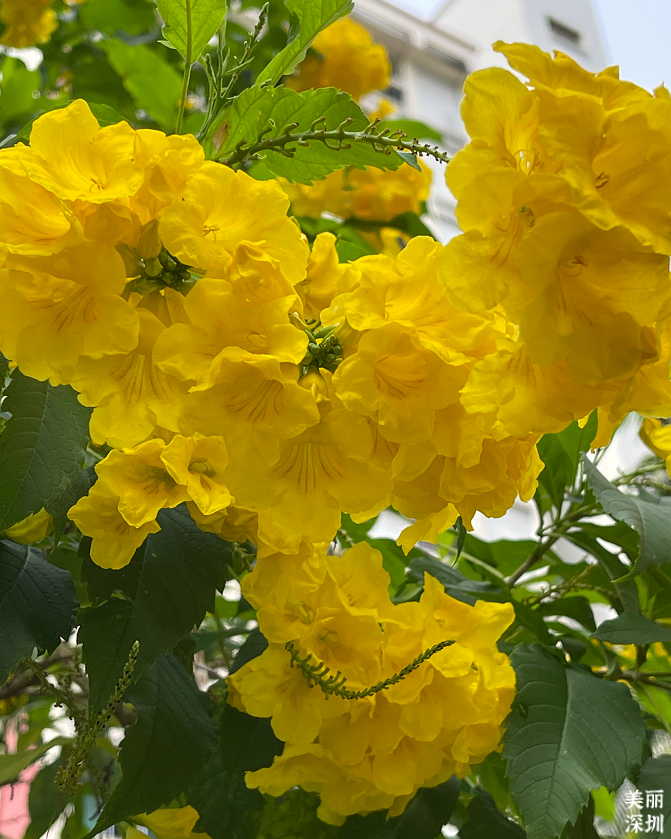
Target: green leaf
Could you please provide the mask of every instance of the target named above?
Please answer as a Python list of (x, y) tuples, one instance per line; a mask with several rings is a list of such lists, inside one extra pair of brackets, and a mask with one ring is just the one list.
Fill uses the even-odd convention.
[(602, 475), (587, 458), (583, 459), (587, 479), (599, 502), (607, 513), (615, 519), (631, 526), (638, 533), (640, 553), (635, 565), (621, 580), (626, 580), (645, 571), (654, 566), (671, 562), (671, 506), (655, 503), (622, 493)]
[(668, 828), (671, 824), (671, 754), (663, 754), (645, 762), (639, 776), (637, 787), (643, 794), (644, 804), (647, 800), (647, 792), (655, 790), (663, 792), (663, 804), (661, 809), (653, 809), (646, 807), (647, 814), (662, 815), (662, 822), (666, 829), (661, 832), (653, 830), (644, 835), (652, 839), (664, 839), (668, 834)]
[(469, 579), (455, 568), (432, 557), (422, 556), (411, 560), (409, 564), (409, 578), (423, 585), (425, 572), (438, 579), (448, 594), (457, 599), (472, 605), (478, 599), (493, 600), (499, 602), (505, 602), (511, 599), (502, 590), (488, 582)]
[(354, 816), (349, 818), (337, 834), (337, 839), (434, 839), (441, 834), (441, 828), (449, 821), (458, 799), (461, 781), (453, 775), (449, 780), (435, 787), (420, 789), (400, 817), (387, 818), (385, 811), (378, 811), (366, 816)]
[(603, 621), (592, 637), (614, 644), (625, 644), (645, 645), (657, 642), (671, 642), (671, 630), (639, 614), (626, 612), (614, 619)]
[[(133, 644), (137, 640), (140, 644), (136, 675), (156, 660), (160, 653), (169, 651), (201, 621), (206, 611), (213, 611), (215, 591), (224, 588), (231, 559), (231, 546), (218, 536), (201, 531), (192, 520), (185, 506), (159, 512), (158, 519), (162, 531), (150, 535), (124, 572), (87, 569), (83, 575), (98, 596), (111, 598), (105, 603), (82, 611), (79, 639), (83, 646), (83, 659), (89, 672), (91, 709), (99, 710), (113, 692)], [(113, 597), (114, 575), (121, 575), (117, 583), (124, 586), (127, 599)]]
[(252, 717), (226, 704), (220, 721), (218, 747), (209, 764), (205, 766), (187, 802), (200, 813), (200, 819), (194, 831), (206, 833), (213, 839), (255, 839), (264, 803), (263, 796), (256, 790), (249, 790), (244, 783), (244, 773), (270, 766), (275, 756), (281, 753), (283, 745), (274, 735), (269, 720)]
[[(596, 537), (589, 535), (581, 526), (581, 531), (572, 531), (566, 534), (566, 538), (595, 557), (611, 582), (612, 587), (619, 598), (623, 610), (634, 612), (639, 612), (639, 598), (638, 589), (634, 580), (630, 579), (620, 581), (629, 568), (620, 560), (618, 556), (608, 550), (599, 543)], [(636, 534), (632, 532), (636, 539)]]
[(6, 754), (0, 755), (0, 786), (6, 784), (12, 783), (18, 780), (20, 773), (30, 766), (52, 748), (56, 746), (64, 745), (73, 742), (65, 737), (56, 737), (47, 743), (43, 743), (38, 745), (34, 748), (15, 754)]
[(128, 690), (126, 699), (135, 705), (137, 720), (128, 730), (121, 746), (119, 759), (123, 775), (104, 808), (92, 833), (98, 833), (129, 816), (153, 811), (167, 804), (174, 798), (188, 790), (211, 752), (216, 734), (216, 728), (209, 714), (209, 699), (198, 688), (183, 666), (171, 655), (161, 655), (150, 670), (146, 671), (137, 685)]
[(540, 646), (535, 644), (528, 647), (520, 645), (512, 652), (512, 662), (516, 670), (518, 691), (511, 714), (508, 718), (503, 753), (507, 765), (511, 794), (519, 810), (529, 839), (552, 839), (559, 836), (567, 823), (573, 823), (587, 802), (591, 790), (604, 786), (611, 790), (621, 785), (628, 772), (640, 763), (645, 737), (645, 728), (638, 705), (626, 685), (600, 679), (580, 667), (567, 666)]
[(79, 472), (72, 484), (66, 488), (62, 494), (46, 507), (47, 512), (51, 514), (54, 520), (54, 542), (57, 544), (63, 534), (68, 521), (67, 514), (68, 510), (77, 503), (79, 499), (88, 494), (91, 487), (95, 482), (96, 475), (92, 466)]
[(255, 628), (250, 633), (244, 643), (239, 649), (230, 669), (231, 674), (235, 673), (247, 663), (262, 654), (268, 646), (268, 642), (264, 635), (259, 630)]
[(469, 803), (467, 813), (467, 820), (459, 832), (459, 839), (506, 839), (525, 839), (525, 833), (519, 825), (509, 819), (497, 808), (493, 798), (489, 793), (480, 787), (476, 787), (474, 796)]
[[(226, 15), (229, 0), (157, 0), (158, 10), (165, 22), (162, 32), (164, 37), (186, 60), (189, 55), (189, 40), (191, 44), (190, 58), (192, 64), (197, 61), (210, 40), (218, 31)], [(190, 7), (191, 17), (191, 38), (189, 39), (189, 31), (187, 12), (187, 7)]]
[(594, 802), (591, 794), (587, 806), (583, 809), (573, 825), (568, 825), (562, 835), (562, 839), (599, 839), (599, 835), (596, 830), (594, 824)]
[(42, 768), (30, 784), (29, 805), (30, 822), (22, 839), (40, 839), (48, 830), (58, 817), (68, 803), (66, 797), (56, 788), (55, 777), (61, 765), (60, 760)]
[(102, 32), (110, 35), (114, 35), (121, 31), (132, 35), (136, 35), (152, 29), (156, 24), (153, 5), (149, 0), (88, 0), (82, 6), (78, 13), (85, 28)]
[(411, 152), (399, 151), (398, 153), (405, 163), (409, 165), (417, 171), (421, 172), (422, 170), (421, 166), (416, 155)]
[(5, 56), (2, 65), (2, 81), (0, 85), (0, 113), (4, 124), (8, 125), (18, 120), (22, 120), (34, 113), (38, 109), (39, 93), (41, 86), (41, 78), (39, 72), (35, 70), (28, 70), (21, 60)]
[(147, 113), (166, 130), (173, 130), (176, 119), (182, 84), (181, 75), (161, 57), (158, 51), (144, 44), (128, 45), (117, 39), (112, 39), (101, 44), (107, 54), (110, 63), (121, 78), (125, 87), (132, 97), (137, 107)]
[(580, 428), (577, 421), (572, 422), (566, 429), (559, 433), (544, 435), (538, 443), (538, 453), (546, 466), (539, 476), (539, 487), (545, 490), (553, 505), (559, 509), (564, 499), (565, 489), (573, 485), (582, 453), (588, 451), (597, 431), (597, 414), (594, 410), (583, 428)]
[[(265, 129), (264, 140), (279, 137), (292, 125), (291, 132), (308, 132), (317, 119), (324, 118), (319, 127), (329, 131), (336, 130), (347, 118), (352, 120), (346, 128), (350, 131), (364, 131), (369, 124), (369, 120), (349, 95), (333, 88), (325, 88), (299, 93), (284, 87), (274, 88), (252, 87), (242, 92), (229, 110), (220, 115), (208, 132), (205, 146), (207, 151), (213, 151), (220, 160), (233, 154), (240, 141), (254, 142)], [(350, 148), (334, 149), (315, 139), (304, 145), (289, 143), (287, 147), (294, 150), (293, 158), (276, 151), (263, 151), (262, 156), (264, 164), (275, 176), (283, 177), (292, 182), (307, 184), (324, 178), (333, 171), (350, 166), (361, 169), (371, 166), (383, 169), (398, 169), (404, 160), (397, 152), (376, 151), (370, 144), (363, 142), (352, 143)]]
[(0, 684), (2, 684), (23, 658), (31, 656), (34, 649), (53, 651), (63, 638), (67, 639), (72, 629), (78, 604), (72, 579), (70, 573), (54, 566), (45, 560), (43, 553), (35, 547), (19, 545), (3, 539), (0, 543)]
[(596, 629), (594, 614), (589, 600), (582, 596), (567, 596), (544, 602), (537, 607), (537, 611), (544, 616), (564, 616), (569, 617), (577, 621), (592, 631)]
[(2, 410), (12, 414), (0, 436), (0, 532), (55, 501), (75, 479), (83, 467), (88, 436), (88, 421), (91, 411), (78, 402), (74, 391), (68, 386), (53, 387), (46, 382), (39, 382), (16, 371), (5, 393)]
[(292, 25), (287, 45), (266, 67), (257, 80), (257, 86), (269, 81), (272, 86), (284, 75), (292, 73), (297, 64), (304, 58), (307, 50), (318, 33), (337, 20), (351, 12), (354, 5), (352, 0), (285, 0), (285, 4), (292, 17)]

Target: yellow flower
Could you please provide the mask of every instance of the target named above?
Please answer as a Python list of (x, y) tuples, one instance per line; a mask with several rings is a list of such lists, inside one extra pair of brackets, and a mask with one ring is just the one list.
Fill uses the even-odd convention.
[(184, 487), (190, 498), (204, 515), (208, 515), (219, 512), (229, 506), (232, 500), (231, 495), (224, 481), (224, 476), (229, 460), (224, 440), (219, 436), (205, 437), (199, 433), (189, 438), (177, 434), (162, 451), (160, 457), (170, 477), (178, 484)]
[(388, 221), (405, 212), (421, 213), (423, 202), (428, 198), (432, 177), (431, 168), (420, 163), (422, 171), (418, 172), (414, 167), (404, 163), (399, 169), (387, 171), (373, 168), (363, 170), (355, 169), (339, 170), (310, 186), (280, 181), (282, 187), (291, 200), (293, 212), (298, 216), (320, 217), (325, 211), (346, 219), (353, 217), (373, 221)]
[(260, 524), (259, 537), (268, 545), (284, 552), (295, 552), (302, 537), (317, 543), (330, 541), (340, 522), (341, 512), (362, 513), (374, 509), (376, 513), (388, 505), (390, 480), (386, 472), (367, 461), (373, 444), (371, 434), (364, 418), (343, 409), (334, 409), (320, 422), (293, 439), (279, 441), (279, 455), (275, 461), (267, 462), (261, 457), (250, 459), (247, 455), (238, 460), (238, 451), (231, 451), (232, 462), (229, 471), (229, 486), (238, 503), (247, 508), (267, 512), (268, 519)]
[(529, 302), (519, 314), (520, 334), (527, 345), (530, 356), (544, 367), (566, 359), (573, 374), (578, 380), (593, 384), (632, 370), (642, 361), (644, 347), (641, 327), (668, 315), (671, 301), (667, 259), (640, 245), (630, 233), (622, 228), (602, 232), (576, 216), (566, 213), (552, 213), (541, 217), (518, 247), (516, 260), (520, 270), (520, 278), (529, 293)]
[(659, 457), (665, 461), (667, 471), (671, 476), (671, 425), (661, 420), (648, 417), (644, 418), (640, 431), (640, 436), (644, 443)]
[[(199, 814), (191, 805), (179, 808), (168, 808), (157, 810), (149, 814), (142, 814), (133, 818), (136, 822), (150, 829), (157, 839), (196, 839), (196, 837), (208, 837), (208, 834), (194, 832), (194, 828), (199, 818)], [(142, 834), (138, 831), (138, 836), (134, 839), (139, 839)]]
[(77, 526), (83, 534), (92, 538), (90, 554), (93, 562), (103, 568), (118, 569), (127, 565), (149, 534), (158, 532), (161, 528), (156, 521), (149, 521), (138, 528), (128, 524), (119, 511), (119, 497), (108, 492), (105, 487), (95, 484), (86, 496), (80, 499), (68, 512), (68, 516)]
[(347, 408), (365, 416), (376, 416), (381, 435), (392, 441), (414, 444), (428, 440), (433, 432), (435, 416), (434, 411), (458, 399), (459, 388), (465, 383), (458, 367), (450, 367), (432, 352), (424, 349), (409, 331), (396, 322), (369, 331), (360, 339), (356, 351), (341, 363), (334, 376), (333, 383), (338, 397)]
[(125, 199), (137, 192), (144, 179), (144, 171), (135, 162), (135, 131), (125, 122), (101, 128), (85, 100), (76, 100), (65, 108), (48, 112), (37, 119), (33, 125), (30, 138), (31, 154), (21, 161), (29, 177), (62, 199), (73, 201), (81, 200), (89, 204), (102, 204), (117, 199)]
[(314, 241), (307, 266), (307, 277), (295, 287), (300, 296), (303, 306), (303, 311), (305, 319), (319, 320), (323, 309), (327, 308), (339, 290), (339, 283), (342, 276), (347, 270), (347, 266), (340, 264), (336, 246), (336, 237), (331, 233), (325, 232), (317, 235)]
[(493, 46), (495, 50), (504, 54), (511, 67), (522, 75), (528, 78), (533, 86), (540, 89), (547, 89), (561, 95), (580, 93), (600, 100), (607, 111), (613, 111), (640, 102), (646, 102), (652, 98), (648, 92), (633, 83), (619, 80), (618, 67), (609, 67), (596, 74), (589, 72), (576, 63), (574, 59), (558, 51), (554, 51), (554, 59), (536, 46), (521, 43), (507, 44), (498, 40)]
[(282, 297), (261, 303), (252, 304), (231, 290), (229, 284), (216, 279), (205, 279), (199, 281), (184, 300), (184, 310), (190, 322), (176, 324), (167, 329), (157, 342), (156, 359), (162, 370), (183, 380), (194, 380), (201, 389), (212, 386), (216, 381), (223, 361), (253, 361), (256, 356), (281, 362), (300, 363), (307, 349), (307, 336), (290, 323), (288, 313), (295, 297)]
[(189, 497), (185, 486), (177, 483), (168, 470), (161, 457), (167, 445), (161, 440), (156, 438), (141, 444), (132, 449), (112, 450), (95, 468), (98, 478), (97, 484), (106, 492), (119, 498), (118, 511), (126, 522), (134, 527), (139, 528), (155, 520), (159, 511), (164, 508), (177, 506)]
[(335, 87), (348, 93), (357, 101), (368, 92), (388, 87), (391, 70), (391, 66), (384, 46), (375, 44), (367, 31), (348, 17), (337, 21), (318, 34), (312, 45), (312, 51), (299, 66), (297, 74), (285, 80), (286, 85), (297, 91), (323, 87)]
[(271, 181), (256, 181), (244, 172), (235, 172), (228, 167), (212, 162), (206, 162), (197, 174), (192, 177), (184, 190), (182, 201), (174, 204), (163, 213), (160, 225), (160, 236), (167, 250), (184, 263), (208, 272), (209, 276), (224, 277), (232, 270), (236, 248), (242, 241), (258, 246), (265, 253), (277, 261), (286, 280), (293, 285), (304, 278), (309, 246), (303, 241), (300, 230), (286, 215), (289, 203), (281, 188)]
[(54, 0), (2, 0), (0, 7), (0, 21), (5, 25), (5, 29), (0, 38), (0, 43), (6, 46), (17, 48), (25, 48), (48, 41), (52, 33), (57, 27), (56, 13), (48, 7), (52, 4)]
[(157, 426), (172, 431), (180, 431), (179, 424), (187, 394), (187, 387), (172, 376), (165, 373), (155, 364), (154, 347), (156, 340), (173, 318), (184, 317), (181, 307), (182, 296), (169, 288), (162, 293), (154, 292), (161, 303), (157, 309), (163, 320), (146, 307), (153, 304), (153, 299), (143, 299), (136, 310), (141, 323), (138, 345), (129, 353), (105, 357), (99, 360), (81, 359), (71, 385), (79, 391), (81, 403), (94, 407), (90, 428), (92, 438), (98, 445), (105, 442), (117, 447), (133, 446), (151, 436)]
[(20, 544), (30, 544), (36, 542), (49, 535), (53, 528), (53, 518), (43, 507), (41, 510), (14, 524), (5, 531), (5, 535), (14, 541)]
[(49, 255), (59, 251), (69, 244), (76, 244), (82, 235), (75, 216), (58, 197), (27, 177), (21, 162), (28, 158), (32, 152), (24, 146), (19, 145), (5, 150), (0, 157), (0, 250), (9, 253), (27, 255)]
[(113, 248), (88, 243), (71, 248), (51, 257), (15, 258), (10, 267), (0, 270), (0, 292), (4, 300), (0, 315), (0, 341), (3, 353), (17, 363), (25, 374), (38, 379), (49, 379), (52, 384), (71, 383), (83, 359), (95, 364), (97, 360), (131, 351), (137, 345), (140, 323), (137, 312), (120, 296), (126, 284), (123, 262)]

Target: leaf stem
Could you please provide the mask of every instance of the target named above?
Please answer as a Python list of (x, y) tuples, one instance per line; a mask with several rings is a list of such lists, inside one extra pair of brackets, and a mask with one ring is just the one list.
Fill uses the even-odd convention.
[(330, 148), (338, 150), (350, 147), (354, 143), (365, 143), (377, 150), (390, 155), (394, 150), (408, 152), (419, 156), (428, 155), (445, 164), (451, 160), (446, 153), (439, 150), (437, 146), (419, 143), (416, 139), (412, 140), (401, 132), (374, 132), (375, 122), (363, 131), (350, 131), (346, 126), (353, 121), (349, 118), (334, 130), (321, 129), (315, 125), (307, 131), (293, 131), (297, 124), (289, 125), (282, 135), (275, 137), (267, 137), (250, 144), (243, 140), (231, 155), (220, 158), (219, 162), (229, 166), (234, 166), (258, 159), (260, 154), (267, 152), (278, 152), (288, 157), (294, 157), (296, 148), (287, 148), (292, 144), (303, 146), (312, 141), (320, 142)]
[(176, 131), (177, 135), (181, 133), (192, 68), (193, 41), (191, 0), (185, 0), (187, 35), (187, 41), (184, 73), (183, 80)]

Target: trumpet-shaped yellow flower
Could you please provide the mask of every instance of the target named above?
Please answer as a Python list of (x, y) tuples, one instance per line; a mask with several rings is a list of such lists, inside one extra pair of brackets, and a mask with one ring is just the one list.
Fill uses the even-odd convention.
[(197, 434), (190, 438), (176, 435), (162, 451), (160, 457), (169, 475), (175, 483), (184, 487), (189, 497), (204, 515), (210, 515), (226, 509), (232, 503), (232, 497), (225, 483), (225, 473), (229, 460), (227, 451), (223, 438), (215, 436), (209, 437)]
[(307, 267), (307, 277), (295, 287), (303, 304), (303, 312), (306, 319), (319, 321), (322, 310), (328, 307), (333, 299), (340, 290), (339, 285), (343, 274), (347, 272), (347, 266), (339, 263), (339, 259), (336, 247), (336, 237), (331, 233), (325, 232), (317, 235), (313, 244)]
[(174, 507), (187, 500), (188, 495), (186, 486), (178, 484), (172, 476), (162, 458), (166, 444), (160, 439), (154, 438), (131, 449), (113, 450), (95, 467), (101, 489), (119, 498), (118, 511), (126, 522), (134, 527), (139, 528), (155, 520), (159, 511), (164, 508)]
[(162, 370), (183, 380), (195, 380), (200, 388), (212, 387), (216, 380), (223, 360), (240, 361), (251, 360), (256, 356), (275, 359), (279, 362), (301, 362), (307, 348), (307, 336), (290, 323), (288, 313), (295, 297), (275, 299), (252, 305), (233, 291), (228, 284), (219, 280), (207, 279), (198, 282), (184, 301), (185, 311), (191, 322), (175, 324), (165, 331), (157, 343), (156, 358)]
[(664, 460), (667, 470), (671, 476), (671, 425), (662, 420), (648, 417), (644, 419), (640, 431), (640, 436), (643, 441), (656, 455)]
[[(134, 820), (150, 829), (157, 839), (190, 839), (201, 836), (206, 838), (207, 834), (199, 833), (194, 833), (194, 829), (199, 819), (199, 814), (191, 805), (179, 808), (160, 809), (148, 814), (137, 815)], [(134, 839), (140, 839), (139, 835)]]
[(434, 411), (457, 400), (459, 391), (464, 382), (459, 367), (450, 367), (431, 351), (425, 350), (399, 323), (391, 323), (386, 326), (369, 331), (360, 339), (356, 352), (343, 361), (336, 371), (333, 382), (338, 397), (347, 408), (365, 416), (376, 416), (381, 435), (392, 441), (413, 444), (428, 441), (433, 431), (435, 416)]
[(102, 204), (117, 199), (126, 199), (136, 193), (144, 181), (144, 171), (135, 161), (135, 131), (125, 122), (101, 128), (85, 100), (76, 100), (65, 108), (49, 112), (38, 118), (33, 125), (30, 138), (31, 155), (21, 161), (29, 177), (59, 197), (71, 201), (81, 200), (89, 204)]
[[(157, 338), (165, 329), (165, 323), (147, 308), (140, 306), (136, 309), (140, 320), (140, 334), (136, 348), (125, 354), (110, 356), (98, 360), (82, 359), (71, 382), (72, 386), (79, 391), (81, 403), (94, 407), (90, 428), (92, 439), (100, 444), (106, 441), (111, 445), (122, 447), (133, 446), (148, 438), (157, 426), (172, 431), (178, 431), (187, 393), (187, 386), (161, 370), (154, 361), (154, 348)], [(182, 298), (176, 291), (165, 289), (165, 298)]]
[(371, 434), (364, 418), (343, 409), (334, 409), (322, 421), (296, 437), (279, 441), (279, 455), (274, 462), (267, 462), (261, 457), (236, 459), (237, 451), (231, 451), (232, 462), (229, 471), (229, 484), (238, 504), (254, 510), (265, 510), (269, 516), (258, 536), (268, 545), (284, 552), (295, 552), (303, 536), (314, 543), (329, 542), (339, 525), (341, 511), (352, 513), (377, 512), (388, 505), (391, 480), (386, 472), (367, 461), (373, 445)]
[(368, 32), (361, 26), (347, 17), (335, 22), (318, 34), (312, 45), (312, 51), (299, 66), (297, 74), (286, 79), (285, 83), (294, 90), (303, 91), (311, 88), (334, 87), (349, 93), (356, 101), (369, 92), (386, 88), (389, 82), (391, 67), (385, 47), (374, 43)]
[(68, 516), (77, 526), (83, 534), (92, 538), (90, 554), (92, 561), (103, 568), (118, 569), (127, 565), (149, 534), (158, 532), (161, 528), (155, 520), (149, 521), (139, 527), (130, 526), (119, 511), (119, 497), (109, 492), (104, 486), (95, 484), (86, 496), (80, 499), (68, 512)]
[(290, 203), (278, 185), (270, 181), (256, 181), (244, 172), (235, 172), (228, 167), (207, 161), (196, 175), (192, 177), (184, 190), (183, 199), (164, 211), (160, 225), (161, 238), (166, 248), (184, 263), (206, 271), (213, 277), (226, 277), (228, 271), (234, 270), (233, 262), (236, 249), (242, 241), (261, 247), (264, 253), (277, 260), (286, 279), (292, 285), (304, 279), (309, 250), (298, 227), (286, 215)]
[(17, 363), (25, 374), (38, 379), (48, 379), (54, 384), (71, 383), (81, 360), (94, 363), (98, 360), (130, 351), (137, 345), (140, 323), (137, 312), (120, 296), (126, 282), (123, 262), (113, 248), (88, 243), (71, 248), (51, 257), (15, 258), (11, 267), (0, 270), (0, 287), (4, 302), (0, 315), (0, 344), (5, 355)]

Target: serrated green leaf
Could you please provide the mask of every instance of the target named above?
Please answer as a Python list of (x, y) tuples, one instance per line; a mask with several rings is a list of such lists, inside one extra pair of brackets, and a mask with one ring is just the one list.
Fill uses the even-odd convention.
[(174, 67), (162, 58), (158, 51), (144, 44), (129, 45), (117, 39), (112, 39), (101, 43), (113, 68), (121, 78), (125, 87), (132, 97), (138, 109), (143, 110), (166, 130), (173, 130), (176, 120), (182, 84), (181, 76)]
[(603, 621), (592, 637), (614, 644), (625, 644), (645, 645), (657, 642), (671, 642), (671, 629), (655, 622), (639, 614), (626, 612), (614, 619)]
[[(220, 115), (208, 132), (205, 147), (210, 156), (215, 153), (218, 159), (225, 159), (233, 153), (240, 142), (254, 142), (264, 130), (270, 128), (264, 135), (264, 139), (280, 137), (290, 125), (292, 132), (307, 132), (319, 117), (325, 118), (319, 126), (329, 131), (337, 129), (346, 119), (352, 119), (346, 130), (363, 131), (370, 121), (349, 95), (333, 88), (325, 88), (301, 93), (285, 88), (264, 88), (252, 87), (242, 92), (229, 110)], [(289, 143), (287, 147), (294, 150), (293, 157), (288, 157), (277, 151), (263, 151), (262, 156), (264, 164), (275, 176), (305, 184), (322, 179), (335, 170), (351, 166), (361, 169), (371, 166), (383, 169), (397, 169), (404, 161), (397, 152), (376, 151), (370, 144), (363, 142), (352, 143), (351, 148), (335, 149), (315, 139), (304, 145)]]
[(644, 834), (651, 839), (665, 839), (671, 826), (671, 755), (663, 754), (657, 757), (650, 759), (643, 765), (639, 777), (637, 787), (643, 794), (643, 801), (647, 802), (647, 793), (654, 790), (662, 792), (662, 807), (658, 809), (652, 809), (646, 808), (648, 814), (661, 815), (665, 829), (661, 832), (657, 830), (650, 830)]
[(270, 766), (275, 756), (281, 753), (283, 745), (274, 735), (269, 720), (252, 717), (227, 705), (223, 712), (219, 727), (218, 747), (209, 764), (205, 766), (188, 800), (201, 816), (195, 831), (207, 833), (213, 839), (255, 839), (264, 803), (263, 796), (256, 790), (248, 789), (244, 782), (244, 773)]
[(209, 712), (209, 700), (198, 688), (183, 666), (173, 656), (163, 654), (126, 695), (135, 708), (138, 720), (128, 729), (121, 746), (119, 759), (123, 775), (104, 808), (92, 833), (94, 835), (129, 816), (151, 812), (169, 803), (172, 799), (189, 790), (197, 774), (209, 757), (215, 741), (216, 728)]
[(54, 566), (45, 560), (42, 551), (34, 547), (20, 545), (3, 539), (0, 543), (0, 684), (2, 684), (23, 658), (31, 656), (34, 649), (53, 651), (63, 638), (67, 639), (72, 629), (78, 604), (73, 581), (70, 573)]
[[(119, 582), (125, 586), (126, 599), (112, 597), (115, 571), (103, 571), (94, 577), (94, 590), (98, 596), (110, 598), (107, 602), (82, 611), (79, 639), (83, 646), (83, 659), (87, 667), (90, 685), (90, 705), (93, 710), (100, 710), (114, 690), (134, 641), (140, 641), (137, 674), (155, 661), (160, 653), (169, 651), (201, 621), (206, 611), (213, 611), (216, 590), (222, 589), (229, 575), (231, 546), (218, 536), (200, 531), (183, 505), (174, 509), (161, 511), (157, 517), (162, 530), (151, 535), (135, 555)], [(82, 575), (92, 585), (90, 568)]]
[(581, 812), (573, 825), (568, 825), (562, 835), (562, 839), (599, 839), (599, 835), (596, 830), (594, 824), (594, 802), (591, 794), (587, 806)]
[(0, 755), (0, 785), (11, 783), (18, 780), (20, 773), (31, 765), (53, 747), (67, 744), (72, 742), (69, 738), (63, 737), (57, 737), (46, 743), (42, 743), (31, 749), (15, 754), (6, 754)]
[(353, 0), (285, 0), (285, 4), (292, 17), (292, 27), (287, 45), (267, 66), (257, 79), (257, 85), (268, 81), (273, 85), (284, 75), (292, 73), (297, 64), (304, 58), (307, 50), (318, 33), (337, 20), (351, 12), (354, 5)]
[(0, 436), (0, 532), (55, 501), (74, 480), (83, 467), (88, 436), (88, 422), (91, 411), (79, 403), (73, 390), (66, 386), (54, 387), (45, 382), (40, 382), (22, 375), (17, 370), (5, 393), (3, 410), (12, 414)]
[[(162, 32), (165, 38), (186, 59), (189, 53), (189, 40), (191, 45), (190, 57), (193, 64), (197, 61), (210, 40), (218, 31), (226, 15), (229, 0), (157, 0), (158, 11), (165, 22)], [(189, 34), (188, 13), (189, 7), (191, 21)]]
[(621, 580), (627, 580), (634, 576), (642, 573), (653, 566), (671, 562), (671, 506), (651, 502), (623, 493), (607, 480), (587, 458), (583, 459), (587, 479), (599, 502), (607, 513), (617, 520), (629, 525), (638, 533), (640, 553), (634, 567)]
[(244, 643), (239, 649), (230, 669), (231, 674), (236, 672), (244, 666), (248, 662), (262, 654), (268, 646), (268, 641), (259, 630), (255, 628), (250, 633)]
[(511, 658), (516, 671), (518, 691), (504, 737), (504, 750), (511, 793), (520, 813), (529, 839), (552, 839), (560, 835), (566, 824), (573, 823), (587, 802), (591, 790), (604, 786), (611, 790), (621, 785), (628, 772), (640, 763), (645, 737), (645, 728), (638, 705), (625, 685), (600, 679), (581, 668), (564, 664), (540, 646), (516, 646)]
[(467, 820), (459, 832), (459, 839), (509, 839), (525, 839), (525, 832), (521, 827), (511, 820), (497, 808), (493, 798), (488, 792), (477, 786), (474, 796), (469, 803), (467, 811)]

